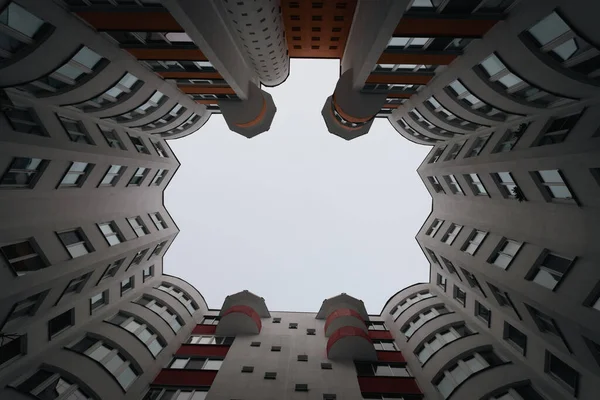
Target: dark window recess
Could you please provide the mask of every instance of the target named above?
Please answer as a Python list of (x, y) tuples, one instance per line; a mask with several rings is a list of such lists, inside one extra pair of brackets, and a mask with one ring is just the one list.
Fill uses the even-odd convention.
[(261, 343), (262, 342), (258, 342), (254, 341), (256, 342), (251, 342), (251, 347), (260, 347)]
[(48, 325), (48, 335), (51, 340), (54, 337), (67, 329), (75, 324), (73, 320), (74, 314), (74, 309), (71, 309), (49, 320)]
[(308, 384), (296, 384), (295, 387), (295, 391), (300, 392), (308, 392)]
[(297, 357), (297, 361), (308, 361), (308, 355), (298, 355)]
[(314, 329), (307, 329), (307, 335), (314, 335), (316, 334), (316, 330)]
[(332, 364), (330, 363), (321, 363), (321, 369), (325, 369), (328, 370), (332, 369)]
[(281, 350), (281, 346), (272, 346), (271, 349), (271, 351), (276, 352), (280, 352)]
[(296, 329), (298, 328), (298, 324), (296, 323), (289, 323), (289, 329)]
[(0, 366), (13, 359), (25, 353), (24, 350), (24, 345), (26, 341), (25, 336), (21, 335), (15, 335), (5, 334), (0, 341)]
[(576, 395), (579, 381), (579, 373), (564, 362), (549, 352), (546, 352), (546, 360), (545, 371), (559, 381), (563, 386)]
[(506, 340), (516, 348), (525, 356), (527, 345), (527, 336), (513, 326), (506, 322), (505, 321), (504, 328), (504, 333), (503, 338)]
[(268, 379), (272, 380), (276, 379), (277, 373), (275, 372), (265, 372), (264, 379)]
[(243, 366), (241, 372), (244, 373), (252, 373), (254, 371), (254, 367), (252, 366)]
[(281, 322), (281, 318), (277, 317), (273, 318), (272, 322), (275, 323), (279, 323)]

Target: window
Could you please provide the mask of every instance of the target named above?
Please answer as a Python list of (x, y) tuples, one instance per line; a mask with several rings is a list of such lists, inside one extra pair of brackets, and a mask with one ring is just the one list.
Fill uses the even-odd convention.
[(143, 270), (143, 282), (145, 282), (154, 275), (154, 266), (150, 266), (144, 269)]
[(49, 263), (39, 250), (37, 244), (33, 238), (22, 242), (21, 242), (0, 246), (0, 253), (7, 266), (18, 276), (22, 276), (35, 271), (48, 267)]
[(279, 323), (281, 322), (281, 318), (277, 317), (274, 317), (272, 320), (273, 323)]
[(48, 323), (48, 336), (49, 340), (54, 338), (61, 333), (65, 331), (74, 325), (74, 309), (70, 309), (49, 320)]
[(128, 186), (140, 186), (143, 181), (148, 173), (149, 169), (143, 167), (138, 167), (128, 183)]
[(12, 309), (10, 313), (6, 319), (5, 323), (25, 316), (30, 316), (34, 315), (44, 299), (47, 293), (47, 291), (30, 296), (25, 299), (18, 302), (14, 304)]
[(520, 331), (516, 328), (507, 322), (504, 322), (504, 329), (503, 338), (523, 355), (527, 354), (526, 353), (527, 343), (527, 336)]
[(572, 30), (568, 23), (556, 12), (552, 13), (537, 23), (527, 31), (528, 38), (535, 43), (541, 52), (548, 55), (563, 67), (593, 79), (598, 79), (598, 72), (599, 64), (598, 49)]
[[(154, 111), (168, 99), (160, 91), (155, 91), (151, 97), (143, 104), (132, 111), (126, 113), (113, 118), (118, 122), (132, 122), (143, 117), (148, 115)], [(148, 60), (144, 63), (160, 63), (160, 61), (152, 61)], [(177, 63), (175, 60), (171, 62)]]
[(489, 140), (491, 136), (491, 134), (485, 134), (487, 135), (482, 135), (477, 137), (474, 141), (472, 146), (465, 156), (465, 158), (474, 157), (478, 156), (486, 145)]
[(243, 366), (241, 372), (244, 373), (252, 373), (254, 371), (254, 367), (252, 366)]
[(89, 274), (85, 274), (73, 279), (68, 283), (59, 300), (66, 295), (72, 293), (78, 293), (82, 290), (92, 273), (87, 273)]
[(458, 286), (454, 285), (453, 292), (453, 298), (462, 305), (465, 306), (466, 304), (466, 292), (459, 288)]
[(483, 305), (477, 301), (475, 301), (475, 316), (482, 320), (486, 325), (489, 328), (491, 325), (491, 310)]
[(368, 322), (367, 325), (368, 330), (375, 331), (386, 331), (388, 330), (384, 322)]
[(446, 291), (447, 283), (447, 279), (439, 274), (437, 274), (437, 285), (443, 289), (445, 291)]
[(432, 177), (427, 177), (434, 190), (436, 193), (440, 193), (440, 192), (445, 194), (445, 192), (443, 188), (438, 180), (435, 176), (430, 176)]
[(218, 336), (210, 335), (192, 335), (188, 340), (188, 344), (212, 345), (231, 345), (235, 338), (233, 337)]
[(498, 249), (493, 253), (488, 262), (493, 264), (503, 269), (507, 269), (518, 252), (524, 243), (519, 242), (505, 238), (503, 238)]
[(281, 350), (281, 346), (272, 346), (271, 349), (272, 352), (280, 352)]
[(95, 398), (89, 395), (75, 383), (72, 379), (63, 377), (58, 373), (44, 369), (40, 369), (23, 381), (13, 387), (20, 392), (34, 396), (38, 399), (61, 400), (91, 400)]
[(480, 195), (487, 196), (488, 194), (484, 186), (479, 177), (476, 173), (472, 173), (467, 175), (463, 175), (465, 179), (471, 188), (472, 191), (474, 195)]
[(97, 224), (97, 225), (100, 230), (110, 246), (116, 245), (124, 241), (124, 240), (117, 227), (113, 220), (112, 222), (108, 222)]
[(308, 361), (308, 355), (298, 355), (297, 357), (297, 361), (305, 362)]
[(57, 233), (60, 240), (72, 258), (76, 258), (84, 255), (94, 251), (89, 242), (85, 236), (80, 228), (71, 230)]
[(295, 384), (295, 391), (298, 392), (308, 392), (308, 384)]
[(443, 263), (450, 273), (457, 275), (457, 276), (462, 282), (462, 279), (458, 273), (457, 269), (456, 268), (452, 262), (444, 257), (441, 257)]
[(364, 376), (385, 376), (408, 377), (412, 376), (408, 370), (405, 364), (397, 363), (377, 363), (355, 362), (355, 366), (359, 377)]
[(108, 300), (108, 291), (104, 291), (95, 295), (90, 298), (90, 314), (91, 314), (97, 309), (102, 307), (107, 304)]
[(464, 193), (461, 188), (454, 175), (446, 175), (448, 176), (444, 176), (444, 178), (449, 186), (452, 193), (455, 194), (459, 194), (459, 193), (464, 195)]
[(124, 144), (121, 140), (118, 134), (114, 129), (105, 127), (98, 125), (99, 128), (108, 145), (113, 148), (124, 150), (127, 150)]
[(94, 143), (89, 135), (89, 134), (81, 121), (77, 121), (64, 116), (58, 115), (58, 117), (70, 140), (77, 143), (83, 143), (93, 145)]
[(441, 156), (447, 147), (447, 145), (441, 145), (441, 146), (436, 148), (433, 154), (429, 160), (429, 163), (434, 163), (438, 162)]
[(82, 162), (72, 162), (69, 168), (60, 183), (59, 187), (81, 187), (94, 166), (95, 165)]
[(0, 23), (2, 27), (0, 35), (0, 62), (9, 59), (28, 46), (34, 44), (36, 39), (41, 39), (38, 34), (47, 26), (44, 21), (32, 14), (22, 7), (14, 2), (10, 2), (0, 13)]
[(18, 157), (14, 157), (8, 168), (2, 176), (0, 180), (0, 188), (33, 188), (41, 176), (41, 174), (50, 161), (36, 158)]
[(198, 307), (188, 294), (187, 294), (180, 288), (162, 281), (162, 283), (156, 288), (167, 293), (174, 297), (192, 314), (198, 309)]
[(184, 324), (180, 317), (169, 307), (161, 302), (149, 296), (144, 296), (134, 302), (145, 307), (156, 313), (158, 315), (171, 327), (174, 332), (178, 332)]
[(508, 117), (507, 113), (496, 108), (488, 104), (472, 92), (459, 80), (455, 80), (449, 84), (446, 90), (458, 103), (472, 112), (489, 119), (503, 121), (507, 119)]
[(149, 123), (143, 125), (141, 130), (149, 130), (158, 128), (167, 124), (174, 120), (186, 111), (186, 108), (180, 104), (176, 104), (170, 111), (158, 119)]
[(163, 241), (156, 246), (151, 255), (151, 257), (154, 256), (156, 256), (160, 254), (167, 243), (167, 241)]
[(206, 399), (207, 393), (207, 389), (179, 389), (157, 388), (152, 388), (146, 395), (143, 400), (202, 400)]
[[(9, 106), (4, 108), (4, 113), (12, 129), (16, 132), (36, 135), (41, 136), (48, 136), (48, 135), (43, 126), (39, 121), (35, 111), (31, 108), (13, 106)], [(0, 60), (2, 56), (0, 47)]]
[(415, 352), (419, 360), (423, 365), (430, 357), (447, 344), (452, 342), (460, 338), (473, 334), (473, 332), (463, 324), (462, 325), (458, 325), (448, 328), (443, 328), (434, 334), (435, 335), (423, 343), (423, 345), (419, 346)]
[(566, 389), (574, 395), (577, 396), (579, 377), (579, 373), (550, 352), (546, 351), (545, 373), (546, 372), (555, 379)]
[(174, 357), (168, 368), (175, 369), (198, 370), (219, 370), (223, 362), (223, 359), (207, 358), (192, 358)]
[(131, 141), (138, 153), (146, 154), (150, 155), (150, 152), (140, 137), (132, 136), (133, 135), (128, 135)]
[(545, 256), (539, 265), (535, 267), (529, 277), (532, 281), (551, 290), (555, 289), (568, 271), (574, 260), (561, 257), (552, 253), (545, 255)]
[(160, 213), (156, 212), (157, 213), (150, 213), (149, 215), (154, 224), (159, 231), (162, 230), (167, 229), (167, 226), (164, 220), (161, 216)]
[[(484, 125), (479, 124), (468, 121), (458, 116), (439, 103), (434, 97), (431, 97), (425, 101), (425, 106), (435, 113), (436, 113), (438, 118), (445, 120), (449, 124), (465, 130), (474, 130), (481, 127), (484, 127)], [(453, 157), (450, 159), (455, 159), (460, 150), (466, 141), (464, 140), (454, 145), (452, 153), (453, 153)], [(445, 159), (448, 160), (449, 158)]]
[[(202, 323), (204, 325), (218, 325), (219, 321), (219, 317), (215, 317), (204, 317)], [(259, 341), (258, 343), (260, 343)]]
[(537, 140), (535, 145), (540, 146), (560, 143), (564, 142), (568, 134), (580, 118), (581, 113), (575, 114), (552, 120), (548, 126)]
[(297, 323), (289, 323), (289, 329), (297, 329), (298, 325)]
[(443, 223), (444, 222), (443, 220), (435, 219), (434, 220), (429, 228), (425, 233), (427, 236), (434, 237), (437, 232)]
[(468, 239), (463, 246), (461, 250), (468, 254), (474, 255), (480, 246), (487, 235), (487, 232), (482, 231), (474, 229), (470, 235)]
[(250, 346), (253, 347), (260, 347), (261, 343), (262, 342), (253, 341)]
[(133, 289), (134, 285), (134, 277), (132, 276), (128, 278), (121, 281), (120, 285), (121, 295)]
[(451, 224), (446, 233), (442, 238), (442, 242), (443, 242), (449, 245), (453, 245), (452, 244), (462, 229), (463, 226), (459, 225), (452, 223), (454, 224)]
[(73, 106), (84, 111), (96, 111), (104, 107), (109, 107), (116, 104), (120, 101), (125, 100), (126, 94), (132, 93), (143, 84), (141, 83), (138, 78), (127, 72), (116, 84), (98, 96), (84, 102), (75, 105)]
[(138, 371), (133, 366), (131, 362), (123, 353), (101, 340), (89, 337), (86, 337), (70, 348), (100, 363), (109, 373), (115, 377), (123, 389), (127, 390), (139, 375)]
[(109, 319), (108, 322), (121, 327), (134, 335), (145, 345), (152, 355), (156, 357), (165, 346), (164, 339), (160, 338), (153, 328), (149, 326), (146, 322), (138, 318), (121, 313), (118, 314)]
[(154, 141), (151, 140), (151, 142), (153, 145), (153, 146), (160, 157), (167, 158), (168, 158), (168, 154), (161, 143)]
[(265, 372), (264, 379), (273, 380), (275, 380), (277, 375), (277, 373), (275, 372)]
[(14, 359), (22, 355), (26, 354), (26, 335), (5, 335), (0, 343), (0, 366), (1, 366)]
[(510, 71), (500, 59), (494, 54), (493, 54), (480, 63), (480, 68), (483, 73), (486, 74), (490, 82), (501, 90), (508, 96), (531, 104), (538, 107), (553, 107), (564, 104), (573, 100), (551, 94), (531, 85)]
[(321, 369), (330, 370), (332, 369), (332, 364), (330, 363), (321, 363)]
[(461, 268), (462, 271), (467, 281), (472, 288), (476, 288), (479, 289), (482, 294), (486, 297), (485, 293), (482, 288), (474, 274), (468, 271), (463, 268)]
[(148, 251), (148, 249), (143, 249), (145, 250), (138, 251), (135, 255), (131, 262), (128, 268), (128, 270), (131, 266), (140, 264)]
[(446, 369), (433, 383), (445, 399), (449, 397), (457, 386), (474, 374), (484, 369), (500, 365), (505, 362), (492, 351), (481, 351), (468, 356), (460, 360), (455, 364)]
[(512, 176), (510, 172), (499, 172), (497, 173), (493, 173), (492, 176), (498, 187), (503, 196), (503, 197), (511, 199), (517, 199), (517, 185)]
[(488, 287), (489, 286), (492, 293), (496, 299), (499, 305), (503, 307), (506, 306), (512, 306), (512, 302), (509, 297), (507, 293), (500, 290), (500, 289), (493, 285), (488, 283)]
[(115, 186), (123, 174), (126, 169), (126, 167), (118, 165), (111, 165), (107, 171), (101, 182), (99, 186)]
[(530, 123), (523, 123), (516, 126), (509, 128), (499, 143), (496, 147), (493, 152), (495, 153), (502, 152), (507, 152), (511, 151), (527, 129)]
[(575, 201), (574, 197), (568, 185), (565, 181), (560, 170), (544, 170), (535, 172), (535, 175), (540, 186), (543, 191), (543, 193), (548, 201), (571, 202)]
[(549, 333), (562, 338), (562, 334), (559, 328), (554, 319), (538, 310), (526, 304), (526, 306), (531, 316), (539, 330), (543, 332)]
[(311, 328), (307, 329), (307, 335), (314, 335), (312, 336), (316, 335), (316, 330), (314, 329), (309, 329)]
[(466, 142), (466, 138), (454, 144), (453, 145), (448, 155), (446, 156), (445, 161), (450, 161), (456, 159), (458, 155), (464, 146)]
[(110, 278), (115, 276), (122, 264), (124, 260), (125, 259), (122, 259), (115, 261), (108, 265), (108, 266), (101, 277), (98, 283), (105, 279)]
[(383, 351), (397, 351), (399, 350), (395, 344), (396, 343), (392, 340), (387, 340), (373, 339), (373, 344), (376, 350)]
[(393, 319), (397, 319), (400, 314), (407, 309), (412, 305), (423, 300), (430, 298), (435, 297), (434, 295), (427, 291), (423, 291), (415, 294), (405, 299), (399, 303), (393, 308), (390, 310), (390, 314), (393, 315)]
[(146, 226), (142, 220), (140, 216), (136, 217), (127, 218), (127, 220), (130, 225), (138, 237), (141, 237), (146, 235), (150, 233)]
[(435, 253), (431, 250), (427, 248), (425, 249), (427, 253), (430, 257), (433, 263), (439, 264), (439, 261)]
[(419, 314), (408, 322), (401, 328), (401, 331), (409, 340), (415, 331), (427, 322), (440, 315), (444, 315), (450, 312), (443, 306), (434, 306), (424, 310)]
[(323, 400), (336, 400), (337, 398), (336, 394), (323, 394)]
[(166, 176), (168, 172), (168, 170), (163, 169), (159, 169), (156, 174), (152, 180), (150, 184), (150, 186), (159, 186)]
[(89, 48), (84, 46), (69, 60), (59, 68), (50, 74), (43, 77), (37, 80), (20, 86), (19, 88), (35, 95), (45, 95), (52, 94), (76, 85), (86, 78), (91, 77), (93, 73), (97, 71), (102, 64), (103, 58)]

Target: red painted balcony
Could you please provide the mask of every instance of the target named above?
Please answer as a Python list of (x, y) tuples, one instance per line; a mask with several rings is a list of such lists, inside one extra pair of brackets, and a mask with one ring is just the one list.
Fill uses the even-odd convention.
[(345, 326), (335, 331), (329, 338), (327, 345), (327, 354), (329, 359), (345, 359), (352, 360), (377, 361), (377, 353), (369, 336), (365, 331), (359, 328), (351, 326)]
[(157, 376), (152, 384), (160, 385), (187, 386), (197, 387), (200, 386), (209, 386), (213, 383), (218, 371), (208, 370), (195, 370), (173, 369), (163, 369)]
[(256, 334), (260, 333), (262, 326), (261, 320), (259, 314), (251, 307), (243, 305), (235, 305), (222, 312), (220, 320), (216, 328), (216, 334), (226, 336), (234, 336), (242, 334)]
[(414, 378), (410, 377), (398, 377), (376, 376), (360, 377), (359, 375), (358, 381), (361, 392), (376, 393), (392, 393), (404, 395), (417, 394), (422, 394), (422, 393)]
[(355, 327), (361, 329), (366, 333), (369, 333), (366, 325), (361, 315), (355, 310), (347, 308), (342, 308), (334, 311), (327, 317), (324, 329), (325, 331), (325, 336), (328, 337), (341, 328), (347, 326)]

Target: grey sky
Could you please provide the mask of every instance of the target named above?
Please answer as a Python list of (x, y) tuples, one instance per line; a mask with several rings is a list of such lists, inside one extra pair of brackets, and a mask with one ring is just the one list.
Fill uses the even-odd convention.
[(203, 294), (210, 307), (219, 309), (226, 295), (247, 289), (265, 298), (269, 310), (317, 311), (324, 299), (344, 292), (362, 299), (370, 313), (379, 313), (389, 297), (407, 285), (428, 280), (429, 264), (413, 238), (431, 210), (431, 199), (415, 170), (431, 147), (413, 144), (399, 135), (385, 118), (376, 120), (369, 134), (348, 142), (329, 133), (320, 114), (324, 101), (333, 91), (339, 75), (339, 60), (292, 60), (290, 77), (281, 86), (265, 89), (272, 94), (278, 109), (270, 130), (250, 140), (230, 131), (220, 115), (213, 116), (201, 130), (184, 138), (169, 142), (182, 165), (166, 190), (166, 206), (181, 230), (165, 257), (164, 272), (185, 278)]

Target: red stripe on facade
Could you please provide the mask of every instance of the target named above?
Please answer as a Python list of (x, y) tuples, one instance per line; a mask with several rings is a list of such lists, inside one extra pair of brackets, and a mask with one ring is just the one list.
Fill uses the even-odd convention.
[(331, 323), (334, 320), (340, 317), (346, 317), (344, 316), (352, 317), (356, 318), (364, 324), (364, 321), (360, 314), (356, 311), (351, 309), (346, 308), (342, 308), (334, 311), (327, 317), (324, 329), (327, 331), (328, 327)]
[(385, 362), (402, 362), (402, 363), (406, 362), (405, 358), (403, 357), (402, 352), (398, 351), (377, 351), (377, 353), (378, 361)]
[(362, 329), (355, 327), (350, 326), (346, 326), (338, 329), (331, 335), (328, 341), (327, 346), (327, 353), (329, 356), (330, 350), (335, 343), (339, 340), (345, 338), (343, 337), (356, 336), (361, 337), (370, 342), (373, 342), (366, 333)]
[(216, 325), (195, 325), (197, 326), (193, 329), (192, 334), (215, 334), (216, 330)]
[(221, 315), (221, 319), (232, 313), (241, 313), (246, 315), (253, 319), (257, 326), (260, 333), (262, 326), (260, 317), (256, 311), (252, 308), (248, 306), (242, 305), (237, 305), (229, 308)]
[(393, 337), (389, 331), (377, 331), (369, 330), (369, 337), (372, 339), (388, 339), (393, 340)]
[(212, 345), (190, 344), (184, 344), (177, 350), (176, 355), (202, 356), (226, 356), (227, 353), (230, 347), (229, 345)]
[(372, 376), (374, 377), (358, 377), (359, 385), (361, 392), (376, 393), (386, 393), (409, 394), (422, 394), (422, 393), (414, 378), (398, 377)]
[(153, 383), (159, 385), (188, 386), (209, 386), (213, 383), (218, 371), (198, 370), (168, 369), (163, 369), (155, 379)]

